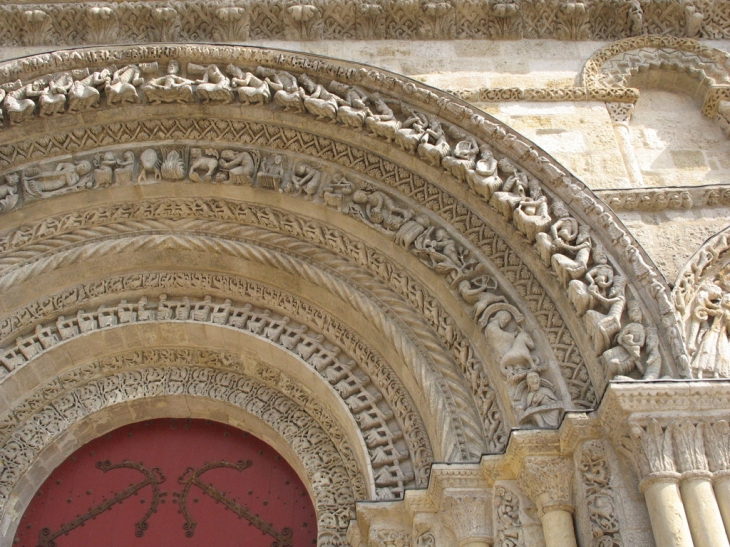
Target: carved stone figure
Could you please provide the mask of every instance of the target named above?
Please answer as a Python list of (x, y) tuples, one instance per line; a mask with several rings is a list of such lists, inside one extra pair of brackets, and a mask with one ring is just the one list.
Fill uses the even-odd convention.
[(709, 377), (720, 378), (730, 378), (730, 293), (723, 293), (716, 308), (705, 307), (709, 328), (705, 328), (691, 362), (692, 375), (697, 378)]
[(6, 113), (9, 119), (10, 125), (22, 123), (35, 113), (36, 104), (33, 99), (39, 96), (42, 90), (43, 82), (38, 79), (34, 82), (23, 85), (18, 80), (16, 89), (7, 91), (3, 104)]
[(160, 168), (160, 172), (163, 179), (170, 180), (182, 180), (185, 178), (186, 174), (185, 164), (180, 153), (177, 149), (172, 149), (165, 155)]
[(538, 427), (558, 428), (563, 405), (555, 394), (553, 384), (534, 371), (530, 371), (525, 375), (525, 379), (517, 388), (516, 395), (520, 402), (522, 413), (520, 423), (531, 423)]
[(38, 97), (39, 113), (42, 116), (51, 116), (63, 113), (66, 107), (67, 95), (73, 84), (73, 80), (70, 73), (64, 73), (51, 80), (41, 91)]
[(304, 108), (318, 119), (326, 120), (334, 123), (337, 119), (338, 107), (341, 100), (335, 94), (331, 93), (323, 86), (312, 81), (310, 77), (305, 74), (298, 76), (298, 81), (305, 93), (303, 100)]
[(373, 113), (365, 119), (365, 126), (371, 132), (371, 136), (384, 138), (389, 142), (395, 141), (397, 131), (401, 125), (397, 119), (393, 111), (386, 103), (378, 93), (371, 95), (370, 100), (373, 106)]
[(534, 242), (537, 234), (546, 231), (552, 220), (549, 213), (547, 199), (542, 193), (539, 182), (531, 177), (528, 181), (530, 196), (519, 201), (513, 212), (513, 218), (515, 226), (526, 236), (529, 241)]
[(303, 101), (304, 91), (299, 87), (297, 78), (285, 71), (278, 71), (259, 66), (256, 70), (256, 75), (264, 80), (274, 92), (273, 102), (280, 106), (286, 111), (305, 112)]
[(111, 77), (111, 81), (105, 85), (105, 93), (108, 105), (123, 104), (128, 103), (133, 104), (142, 101), (136, 88), (144, 83), (144, 80), (139, 66), (131, 64), (114, 71)]
[(429, 163), (435, 167), (440, 167), (444, 157), (448, 155), (451, 149), (444, 131), (439, 120), (432, 117), (429, 121), (429, 126), (426, 130), (417, 150), (420, 158)]
[(474, 169), (476, 162), (476, 158), (479, 151), (479, 147), (475, 139), (471, 136), (467, 137), (464, 135), (462, 139), (453, 148), (451, 154), (444, 157), (441, 163), (444, 169), (461, 182), (466, 182), (468, 173)]
[(365, 92), (353, 86), (348, 86), (339, 82), (332, 80), (329, 85), (329, 90), (340, 98), (337, 114), (337, 120), (346, 125), (354, 129), (362, 129), (366, 118), (372, 114), (367, 106), (368, 98)]
[(536, 369), (540, 363), (538, 358), (534, 357), (531, 352), (536, 347), (532, 337), (519, 324), (524, 319), (517, 310), (508, 304), (492, 304), (482, 315), (480, 324), (484, 325), (484, 333), (488, 343), (494, 354), (495, 360), (504, 376), (509, 379), (523, 377), (523, 373)]
[(284, 170), (283, 157), (280, 155), (275, 155), (266, 159), (262, 163), (261, 168), (257, 175), (257, 180), (259, 187), (279, 191), (281, 187), (282, 180), (284, 176)]
[(20, 177), (18, 173), (5, 174), (4, 181), (0, 186), (0, 213), (3, 213), (12, 210), (18, 202), (19, 197), (18, 188)]
[(399, 146), (403, 150), (410, 153), (415, 153), (418, 145), (424, 134), (429, 122), (426, 115), (402, 103), (401, 110), (407, 117), (401, 124), (400, 128), (396, 130), (396, 136), (395, 141)]
[(503, 184), (498, 172), (498, 163), (490, 146), (485, 144), (480, 146), (480, 153), (473, 169), (467, 170), (466, 176), (466, 180), (471, 190), (481, 197), (484, 201), (489, 202), (494, 192), (500, 190)]
[(626, 302), (625, 288), (627, 280), (622, 276), (616, 276), (607, 296), (603, 296), (597, 286), (589, 287), (588, 291), (598, 304), (609, 309), (606, 313), (600, 312), (592, 309), (587, 311), (584, 318), (587, 329), (593, 341), (594, 349), (598, 356), (610, 347), (613, 338), (621, 328), (621, 318)]
[(590, 309), (595, 308), (599, 301), (595, 295), (597, 294), (603, 297), (607, 296), (607, 292), (614, 282), (614, 270), (608, 263), (608, 259), (601, 245), (596, 245), (593, 252), (593, 258), (594, 264), (586, 273), (584, 277), (586, 284), (581, 279), (574, 279), (568, 283), (568, 296), (575, 308), (578, 315), (582, 316)]
[(166, 103), (179, 103), (181, 104), (194, 102), (193, 87), (194, 81), (179, 76), (180, 66), (177, 61), (171, 60), (168, 65), (167, 72), (165, 76), (154, 78), (146, 82), (142, 87), (142, 92), (145, 98), (148, 102), (153, 104)]
[(616, 345), (605, 351), (601, 356), (608, 378), (628, 379), (628, 374), (636, 369), (643, 373), (644, 369), (641, 359), (641, 352), (646, 342), (646, 331), (642, 323), (643, 316), (638, 302), (630, 301), (627, 306), (630, 323), (623, 326), (617, 335), (615, 341)]
[(537, 233), (535, 246), (543, 261), (547, 265), (551, 265), (563, 287), (567, 288), (570, 281), (581, 278), (585, 275), (592, 246), (589, 225), (579, 225), (577, 221), (570, 216), (563, 202), (557, 201), (552, 205), (553, 216), (558, 219), (550, 226), (549, 233)]
[(476, 264), (469, 254), (468, 250), (458, 245), (447, 233), (444, 228), (429, 227), (417, 237), (414, 243), (414, 254), (436, 272), (447, 275), (452, 279), (465, 274)]
[(305, 199), (311, 200), (318, 190), (322, 179), (322, 172), (303, 162), (299, 162), (295, 167), (291, 179), (291, 183), (287, 188), (287, 192), (295, 196), (300, 196), (303, 192)]
[[(220, 171), (216, 177), (216, 182), (222, 182), (226, 184), (251, 185), (258, 166), (258, 162), (254, 158), (251, 153), (244, 151), (239, 152), (232, 150), (223, 150), (220, 154), (219, 165)], [(227, 173), (228, 177), (224, 178)]]
[(99, 107), (101, 94), (99, 89), (110, 84), (112, 76), (108, 68), (100, 71), (95, 71), (81, 78), (76, 77), (68, 93), (68, 110), (70, 113), (87, 110)]
[(147, 183), (147, 177), (149, 172), (152, 172), (154, 180), (160, 180), (162, 176), (160, 169), (160, 160), (156, 151), (150, 148), (148, 148), (141, 153), (140, 160), (141, 168), (137, 180), (138, 185)]
[(425, 215), (419, 215), (405, 222), (395, 235), (394, 240), (396, 244), (408, 249), (412, 246), (415, 242), (430, 226), (430, 220)]
[(397, 206), (391, 197), (380, 191), (369, 191), (362, 189), (355, 191), (352, 196), (353, 204), (350, 206), (351, 214), (355, 214), (368, 224), (385, 233), (391, 235), (398, 231), (405, 222), (410, 219), (413, 213), (409, 210)]
[(529, 182), (526, 174), (513, 165), (509, 160), (504, 159), (499, 162), (500, 169), (509, 175), (500, 191), (494, 192), (491, 197), (489, 203), (503, 216), (508, 220), (512, 219), (513, 212), (520, 202), (524, 200), (529, 200), (528, 195)]
[(234, 96), (231, 87), (231, 81), (221, 71), (216, 65), (210, 65), (206, 68), (191, 64), (188, 64), (188, 72), (203, 72), (203, 77), (195, 82), (197, 97), (204, 103), (210, 102), (227, 104), (233, 101)]
[(483, 275), (471, 280), (464, 280), (460, 282), (458, 287), (459, 293), (463, 300), (468, 304), (473, 306), (472, 313), (472, 317), (480, 324), (484, 323), (482, 316), (485, 311), (493, 304), (501, 302), (508, 303), (504, 296), (495, 294), (493, 291), (499, 287), (497, 283), (491, 276)]
[(66, 162), (59, 163), (51, 170), (28, 170), (22, 173), (23, 184), (29, 195), (40, 197), (45, 197), (83, 188), (90, 188), (93, 184), (92, 164), (85, 160), (74, 163)]
[(194, 147), (190, 149), (188, 178), (194, 182), (203, 182), (207, 183), (212, 181), (214, 174), (218, 168), (219, 164), (219, 155), (216, 150), (209, 148), (205, 149), (205, 155), (200, 148)]
[(268, 104), (271, 100), (271, 91), (267, 83), (250, 72), (246, 72), (231, 64), (226, 68), (231, 77), (231, 87), (236, 90), (240, 102), (245, 105), (258, 104)]

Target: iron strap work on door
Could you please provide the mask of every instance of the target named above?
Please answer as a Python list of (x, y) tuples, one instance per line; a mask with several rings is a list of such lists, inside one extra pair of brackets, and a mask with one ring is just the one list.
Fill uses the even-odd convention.
[(134, 483), (125, 489), (119, 492), (109, 499), (91, 508), (87, 512), (64, 524), (57, 530), (53, 532), (48, 528), (40, 529), (37, 547), (56, 547), (55, 539), (70, 532), (79, 526), (83, 526), (85, 522), (110, 509), (149, 485), (153, 491), (152, 499), (149, 508), (142, 518), (135, 523), (135, 537), (142, 537), (148, 526), (147, 520), (156, 510), (161, 498), (165, 493), (159, 493), (159, 485), (165, 481), (165, 477), (157, 466), (151, 470), (144, 467), (140, 462), (125, 461), (113, 465), (110, 461), (98, 461), (95, 466), (105, 473), (111, 470), (123, 468), (135, 469), (144, 475), (145, 479), (138, 483)]
[(263, 520), (210, 484), (204, 483), (200, 478), (204, 473), (212, 469), (222, 467), (235, 469), (242, 471), (252, 465), (251, 460), (245, 461), (240, 460), (235, 464), (224, 461), (211, 462), (196, 470), (189, 468), (178, 478), (178, 483), (183, 485), (182, 492), (172, 494), (179, 497), (179, 507), (186, 521), (183, 526), (187, 538), (193, 536), (196, 525), (187, 508), (187, 497), (192, 485), (196, 486), (217, 502), (221, 503), (236, 514), (240, 518), (244, 518), (260, 530), (276, 539), (270, 547), (292, 547), (292, 528), (285, 528), (279, 533), (272, 525)]

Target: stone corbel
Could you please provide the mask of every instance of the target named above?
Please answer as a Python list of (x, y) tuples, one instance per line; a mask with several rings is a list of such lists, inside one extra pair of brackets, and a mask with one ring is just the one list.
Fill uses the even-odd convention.
[(577, 547), (574, 529), (573, 518), (574, 507), (572, 495), (573, 471), (572, 461), (566, 458), (545, 456), (541, 457), (528, 458), (524, 460), (518, 476), (518, 485), (532, 500), (538, 508), (538, 513), (542, 523), (546, 547)]

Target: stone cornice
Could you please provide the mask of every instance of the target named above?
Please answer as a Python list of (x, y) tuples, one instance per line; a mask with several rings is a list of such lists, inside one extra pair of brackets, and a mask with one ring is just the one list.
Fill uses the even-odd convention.
[(0, 35), (4, 44), (21, 46), (177, 41), (184, 42), (197, 41), (236, 42), (261, 39), (288, 40), (344, 40), (507, 39), (536, 38), (566, 40), (607, 40), (652, 33), (683, 37), (721, 39), (730, 37), (727, 3), (722, 1), (692, 0), (680, 3), (651, 0), (593, 1), (579, 0), (573, 3), (494, 0), (477, 3), (461, 0), (384, 1), (374, 0), (369, 2), (322, 0), (307, 2), (277, 2), (273, 0), (235, 1), (219, 4), (197, 1), (169, 2), (73, 2), (53, 0), (41, 4), (21, 0), (6, 4), (2, 9)]

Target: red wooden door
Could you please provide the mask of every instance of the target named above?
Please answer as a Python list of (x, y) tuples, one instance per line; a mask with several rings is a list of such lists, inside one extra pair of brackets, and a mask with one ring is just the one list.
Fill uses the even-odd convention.
[(26, 547), (244, 547), (287, 547), (306, 547), (316, 544), (316, 517), (310, 498), (295, 472), (275, 450), (256, 437), (229, 426), (209, 421), (162, 419), (125, 426), (91, 442), (77, 451), (52, 473), (39, 490), (23, 516), (15, 538), (15, 545)]

